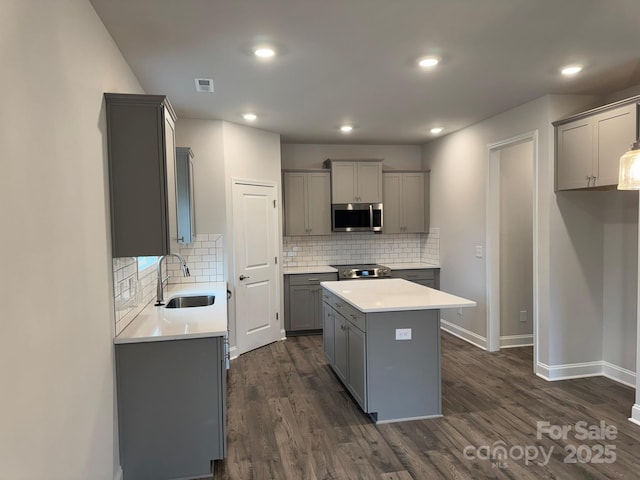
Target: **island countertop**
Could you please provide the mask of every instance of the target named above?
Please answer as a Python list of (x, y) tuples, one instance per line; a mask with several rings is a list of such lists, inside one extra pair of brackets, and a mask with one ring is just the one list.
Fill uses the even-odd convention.
[(441, 291), (427, 287), (402, 279), (372, 279), (368, 280), (336, 281), (321, 282), (321, 286), (342, 299), (363, 313), (389, 312), (396, 311), (425, 310), (474, 307), (478, 306), (476, 302)]

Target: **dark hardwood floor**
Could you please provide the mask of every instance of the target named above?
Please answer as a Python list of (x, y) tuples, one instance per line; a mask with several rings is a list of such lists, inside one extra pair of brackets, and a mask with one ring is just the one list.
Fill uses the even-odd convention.
[[(228, 458), (215, 464), (213, 478), (234, 480), (369, 479), (391, 480), (428, 479), (640, 479), (640, 427), (629, 422), (628, 418), (634, 399), (634, 390), (602, 377), (548, 383), (532, 374), (532, 348), (505, 349), (499, 353), (487, 353), (443, 332), (442, 391), (444, 418), (380, 425), (375, 425), (359, 409), (328, 366), (323, 356), (321, 336), (294, 337), (248, 353), (233, 361), (228, 379)], [(552, 427), (572, 427), (564, 439), (544, 433), (537, 439), (537, 422), (546, 422)], [(585, 429), (602, 438), (601, 421), (609, 428), (609, 438), (581, 439)], [(507, 454), (491, 458), (491, 452), (501, 453)], [(618, 429), (613, 440), (613, 427)]]

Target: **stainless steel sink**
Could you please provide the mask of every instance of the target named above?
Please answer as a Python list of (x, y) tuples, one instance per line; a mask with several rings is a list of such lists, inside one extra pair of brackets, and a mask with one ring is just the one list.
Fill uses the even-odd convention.
[(201, 307), (213, 305), (215, 301), (215, 295), (198, 295), (196, 296), (180, 296), (172, 298), (167, 304), (165, 308), (180, 308)]

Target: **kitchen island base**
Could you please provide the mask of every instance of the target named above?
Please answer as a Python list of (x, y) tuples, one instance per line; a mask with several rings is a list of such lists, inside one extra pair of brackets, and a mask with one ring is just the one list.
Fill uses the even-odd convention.
[(323, 292), (325, 354), (331, 367), (363, 410), (377, 423), (387, 423), (436, 417), (441, 416), (440, 341), (440, 329), (439, 310), (428, 310), (372, 313), (362, 314), (327, 291)]

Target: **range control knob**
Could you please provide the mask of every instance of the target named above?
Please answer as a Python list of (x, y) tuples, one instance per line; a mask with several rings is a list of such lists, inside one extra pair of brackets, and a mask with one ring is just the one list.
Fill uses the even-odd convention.
[(352, 272), (348, 270), (344, 270), (342, 273), (342, 275), (346, 277), (350, 275), (351, 273)]

